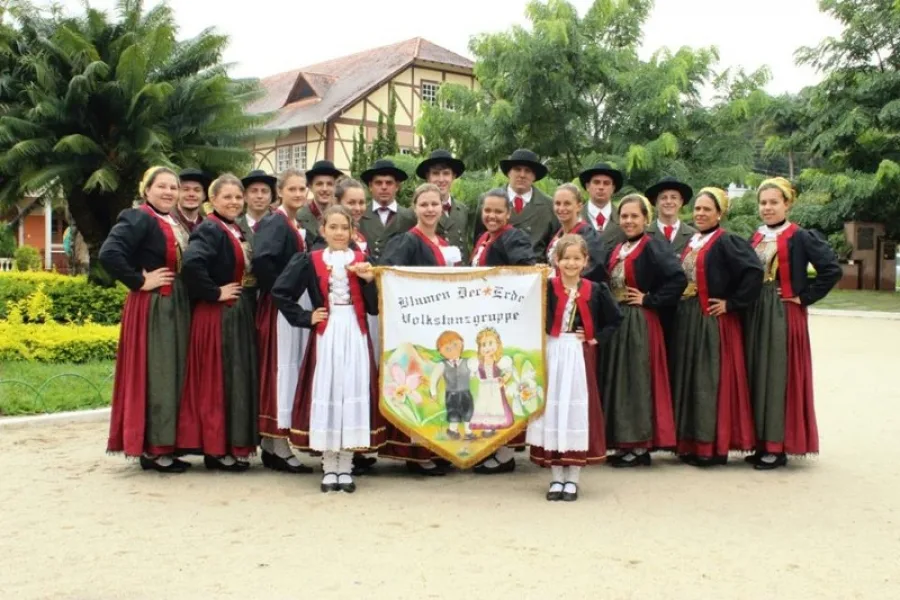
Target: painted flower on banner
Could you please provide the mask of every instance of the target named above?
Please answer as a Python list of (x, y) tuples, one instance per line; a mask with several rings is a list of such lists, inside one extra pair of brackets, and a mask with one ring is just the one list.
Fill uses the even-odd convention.
[(385, 386), (385, 394), (395, 405), (402, 405), (408, 400), (418, 405), (422, 404), (423, 398), (417, 389), (421, 383), (421, 374), (417, 372), (413, 372), (407, 373), (399, 364), (393, 364), (390, 369), (391, 380)]
[(537, 384), (536, 371), (530, 361), (525, 361), (520, 370), (512, 369), (512, 379), (507, 386), (507, 394), (512, 398), (514, 415), (521, 417), (528, 416), (538, 408), (543, 398), (543, 389)]

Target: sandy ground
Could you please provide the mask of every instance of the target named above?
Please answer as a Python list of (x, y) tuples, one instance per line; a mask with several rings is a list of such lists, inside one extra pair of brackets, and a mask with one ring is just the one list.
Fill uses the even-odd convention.
[(817, 460), (793, 461), (787, 470), (755, 472), (738, 459), (719, 469), (701, 471), (661, 458), (650, 470), (617, 471), (601, 466), (582, 475), (582, 498), (574, 504), (548, 504), (543, 498), (549, 476), (519, 456), (515, 474), (489, 477), (460, 473), (441, 479), (415, 480), (397, 465), (380, 464), (376, 475), (360, 479), (357, 494), (320, 494), (317, 476), (288, 476), (256, 468), (245, 474), (208, 473), (200, 466), (181, 476), (142, 473), (137, 466), (104, 454), (106, 423), (91, 423), (0, 429), (0, 593), (3, 598), (180, 599), (211, 598), (533, 598), (900, 599), (900, 467), (896, 460), (900, 418), (900, 322), (815, 316), (812, 325), (822, 456)]

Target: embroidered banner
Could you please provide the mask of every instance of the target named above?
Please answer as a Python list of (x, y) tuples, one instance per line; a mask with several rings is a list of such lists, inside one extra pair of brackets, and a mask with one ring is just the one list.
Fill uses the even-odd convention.
[(423, 445), (462, 469), (479, 463), (526, 428), (528, 421), (543, 413), (545, 376), (544, 328), (546, 274), (542, 267), (501, 267), (497, 268), (379, 268), (379, 281), (381, 346), (380, 353), (380, 409), (383, 415), (417, 444)]

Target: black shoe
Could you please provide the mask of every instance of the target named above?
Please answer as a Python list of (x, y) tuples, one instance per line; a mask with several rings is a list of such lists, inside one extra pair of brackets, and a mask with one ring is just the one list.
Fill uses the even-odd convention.
[(678, 455), (678, 459), (682, 462), (689, 465), (694, 466), (697, 460), (697, 456), (693, 454), (682, 454)]
[(339, 491), (340, 489), (338, 482), (325, 484), (324, 482), (324, 477), (330, 475), (335, 475), (337, 478), (337, 474), (332, 472), (326, 472), (323, 476), (323, 481), (320, 485), (321, 492), (325, 493), (333, 491)]
[(754, 469), (759, 470), (773, 470), (787, 465), (787, 457), (785, 453), (775, 454), (776, 460), (772, 462), (766, 462), (761, 459), (754, 464)]
[(408, 472), (418, 475), (427, 476), (446, 476), (446, 470), (437, 465), (433, 468), (426, 468), (419, 463), (411, 461), (407, 461), (406, 464)]
[(446, 435), (452, 440), (458, 440), (461, 438), (461, 434), (457, 431), (448, 429), (447, 431), (446, 429)]
[(352, 464), (351, 475), (355, 477), (365, 475), (368, 473), (377, 462), (377, 459), (373, 457), (368, 457), (362, 454), (354, 454)]
[(249, 469), (249, 464), (236, 461), (230, 465), (223, 464), (219, 458), (218, 458), (207, 455), (204, 456), (204, 465), (207, 470), (217, 470), (227, 472), (243, 472)]
[(349, 478), (348, 474), (339, 474), (338, 477), (337, 489), (343, 492), (348, 493), (354, 493), (356, 490), (356, 484), (352, 480), (352, 479), (348, 482), (341, 482), (341, 477), (345, 477)]
[(352, 461), (352, 465), (355, 467), (365, 469), (371, 469), (377, 462), (377, 458), (365, 456), (364, 454), (354, 454)]
[(488, 467), (483, 463), (474, 467), (473, 472), (477, 474), (485, 474), (483, 475), (497, 474), (513, 472), (516, 466), (515, 459), (513, 458), (510, 460), (495, 467)]
[(758, 463), (759, 461), (765, 454), (757, 451), (752, 454), (748, 455), (744, 457), (744, 461), (749, 464), (754, 465)]
[(431, 460), (434, 462), (437, 467), (447, 472), (448, 472), (454, 468), (452, 463), (450, 461), (440, 458), (435, 458)]
[(313, 473), (313, 468), (300, 464), (295, 466), (290, 464), (287, 459), (281, 457), (271, 452), (262, 451), (262, 462), (265, 467), (277, 471), (298, 474), (306, 474)]
[[(548, 490), (546, 497), (547, 501), (560, 501), (563, 496), (563, 490), (561, 487), (559, 491), (552, 491)], [(551, 490), (554, 485), (565, 485), (561, 482), (553, 481), (555, 482), (551, 482)]]
[(575, 502), (578, 498), (578, 489), (577, 484), (572, 483), (567, 481), (566, 486), (571, 485), (575, 486), (575, 492), (570, 492), (562, 491), (562, 500), (566, 502)]
[(180, 458), (173, 457), (173, 463), (180, 466), (181, 467), (186, 470), (193, 466), (190, 462), (189, 462), (178, 459)]
[(719, 466), (727, 464), (727, 456), (722, 456), (702, 457), (696, 456), (690, 464), (696, 467), (704, 468), (712, 466)]
[(173, 460), (172, 464), (164, 466), (158, 463), (156, 459), (149, 458), (142, 455), (140, 458), (140, 465), (143, 470), (151, 470), (163, 473), (182, 473), (186, 471), (185, 467), (181, 466)]
[(625, 454), (617, 455), (610, 457), (607, 461), (610, 466), (614, 468), (626, 468), (642, 466), (651, 466), (651, 456), (649, 452), (646, 452), (642, 454), (636, 454), (632, 452), (626, 452)]
[(527, 450), (526, 446), (519, 446), (514, 448), (514, 452), (519, 453), (525, 452)]

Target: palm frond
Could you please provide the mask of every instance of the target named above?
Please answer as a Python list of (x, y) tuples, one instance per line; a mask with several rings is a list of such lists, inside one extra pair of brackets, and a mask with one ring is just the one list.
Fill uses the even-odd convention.
[(111, 192), (118, 190), (120, 183), (118, 176), (114, 170), (107, 165), (96, 170), (92, 173), (83, 186), (83, 190), (86, 192), (98, 191)]
[(92, 155), (104, 155), (103, 149), (92, 139), (82, 134), (71, 134), (60, 139), (53, 148), (53, 152), (67, 152), (72, 154), (85, 156)]

